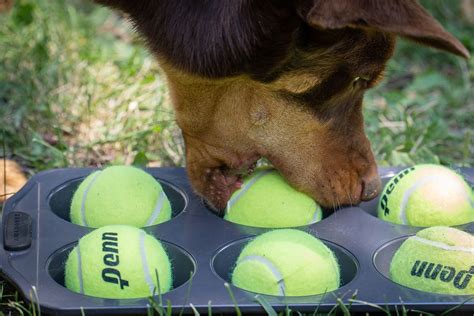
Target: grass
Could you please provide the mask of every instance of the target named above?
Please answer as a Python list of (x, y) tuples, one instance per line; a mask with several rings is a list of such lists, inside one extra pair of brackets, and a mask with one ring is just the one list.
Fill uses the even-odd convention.
[(136, 158), (142, 162), (150, 160), (155, 165), (182, 165), (183, 155), (179, 134), (165, 91), (165, 85), (154, 60), (138, 41), (122, 18), (111, 14), (107, 10), (93, 7), (84, 2), (42, 1), (22, 1), (9, 16), (1, 17), (0, 47), (0, 124), (7, 153), (1, 155), (13, 155), (33, 172), (56, 167), (95, 165), (118, 163), (131, 164)]
[[(75, 166), (99, 166), (117, 163), (147, 164), (153, 166), (185, 164), (183, 144), (166, 91), (166, 85), (155, 61), (122, 17), (84, 1), (78, 0), (63, 1), (59, 0), (43, 1), (19, 0), (12, 12), (0, 17), (0, 138), (0, 155), (17, 159), (30, 174), (49, 168)], [(474, 166), (474, 88), (474, 59), (467, 61), (404, 41), (400, 41), (395, 56), (388, 65), (387, 78), (382, 85), (368, 93), (365, 104), (366, 129), (380, 165), (402, 165), (430, 162), (462, 166)], [(460, 17), (459, 1), (432, 0), (423, 2), (436, 17), (472, 51), (474, 51), (474, 28)], [(0, 286), (3, 315), (12, 311), (19, 314), (32, 315), (38, 311), (22, 304), (22, 298), (4, 281)], [(336, 306), (337, 312), (345, 314), (347, 310)], [(259, 303), (271, 312), (264, 300)]]
[[(474, 166), (474, 95), (474, 58), (466, 61), (450, 55), (416, 46), (412, 43), (400, 41), (395, 56), (388, 65), (387, 78), (382, 85), (369, 93), (366, 99), (365, 113), (367, 130), (379, 165), (406, 165), (429, 162), (440, 163), (447, 165)], [(470, 51), (474, 51), (474, 27), (468, 25), (460, 16), (458, 2), (434, 1), (423, 1), (430, 10), (447, 29), (459, 38)]]
[[(321, 307), (319, 304), (312, 313), (304, 313), (294, 310), (287, 306), (283, 311), (276, 311), (263, 296), (255, 295), (254, 300), (265, 312), (268, 316), (332, 316), (341, 315), (345, 316), (358, 315), (370, 315), (370, 313), (355, 312), (350, 309), (356, 304), (369, 307), (376, 312), (372, 313), (376, 315), (397, 316), (419, 315), (428, 316), (448, 316), (453, 314), (462, 315), (463, 313), (457, 310), (465, 303), (472, 300), (471, 298), (462, 303), (457, 306), (449, 308), (444, 311), (435, 314), (413, 309), (407, 309), (402, 303), (393, 309), (357, 299), (357, 290), (347, 300), (344, 298), (336, 298), (336, 304), (327, 312), (320, 312)], [(11, 286), (4, 283), (0, 283), (0, 316), (6, 315), (37, 316), (42, 315), (39, 305), (27, 305), (15, 291), (6, 290), (14, 294), (4, 295), (4, 288)], [(192, 312), (196, 316), (200, 316), (199, 312), (192, 303), (185, 303), (178, 313), (172, 310), (170, 301), (163, 302), (162, 294), (157, 295), (149, 298), (149, 307), (147, 312), (147, 316), (159, 315), (160, 316), (183, 315), (184, 311), (184, 306), (189, 306)], [(231, 287), (226, 283), (225, 285), (234, 304), (235, 315), (239, 316), (243, 315), (235, 299)], [(209, 301), (207, 310), (205, 314), (209, 315), (213, 315), (212, 302)], [(189, 295), (192, 285), (191, 281), (188, 285), (188, 296), (184, 298), (185, 302), (189, 302)], [(87, 315), (83, 310), (80, 314)]]

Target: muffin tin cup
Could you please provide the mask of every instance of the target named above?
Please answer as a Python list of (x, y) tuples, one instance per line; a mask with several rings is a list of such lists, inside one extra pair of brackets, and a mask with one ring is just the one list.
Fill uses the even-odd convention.
[[(213, 257), (211, 263), (212, 268), (215, 274), (217, 274), (224, 282), (231, 283), (231, 275), (240, 254), (243, 249), (254, 237), (248, 237), (233, 242), (221, 248)], [(354, 256), (345, 249), (328, 241), (322, 240), (327, 247), (333, 251), (340, 267), (341, 278), (340, 289), (352, 281), (357, 274), (358, 264)], [(319, 295), (323, 293), (315, 293)]]
[[(162, 241), (162, 244), (165, 249), (172, 264), (173, 284), (173, 289), (176, 289), (184, 285), (192, 279), (195, 271), (195, 266), (194, 259), (183, 249), (173, 244)], [(46, 264), (46, 269), (50, 276), (55, 282), (64, 287), (65, 285), (65, 264), (70, 253), (78, 243), (73, 243), (60, 249), (51, 255)]]
[[(69, 223), (69, 204), (74, 190), (81, 180), (96, 169), (59, 169), (44, 172), (32, 177), (25, 187), (6, 203), (2, 219), (3, 233), (0, 237), (0, 267), (2, 275), (13, 283), (28, 300), (37, 303), (43, 312), (58, 315), (79, 315), (82, 309), (87, 315), (147, 314), (150, 305), (149, 298), (133, 299), (103, 299), (75, 293), (64, 287), (64, 263), (69, 252), (80, 238), (93, 229)], [(297, 297), (259, 296), (278, 310), (283, 310), (287, 307), (303, 312), (312, 312), (317, 308), (322, 312), (332, 309), (338, 298), (351, 305), (351, 311), (371, 312), (376, 310), (365, 302), (393, 309), (402, 304), (407, 308), (435, 312), (454, 307), (466, 301), (466, 296), (440, 295), (413, 290), (394, 283), (386, 277), (387, 265), (402, 240), (423, 228), (392, 224), (376, 218), (376, 200), (355, 207), (341, 208), (317, 223), (298, 228), (322, 239), (324, 243), (334, 250), (341, 267), (342, 285), (338, 290), (325, 294)], [(203, 203), (201, 198), (195, 195), (182, 168), (151, 168), (146, 170), (162, 184), (171, 201), (174, 218), (164, 223), (144, 228), (148, 232), (163, 242), (173, 263), (174, 289), (161, 296), (165, 306), (169, 300), (174, 311), (192, 312), (190, 302), (200, 312), (207, 312), (209, 303), (214, 313), (231, 313), (235, 311), (234, 303), (225, 284), (229, 282), (233, 265), (242, 247), (255, 236), (270, 230), (234, 224), (226, 221), (210, 212)], [(240, 310), (245, 313), (263, 312), (263, 308), (256, 300), (256, 294), (229, 285)], [(380, 173), (384, 182), (388, 181), (400, 168), (381, 168)], [(474, 177), (474, 169), (461, 169), (462, 173), (471, 184)], [(468, 301), (457, 309), (474, 311), (474, 301)], [(457, 227), (474, 234), (474, 222)]]

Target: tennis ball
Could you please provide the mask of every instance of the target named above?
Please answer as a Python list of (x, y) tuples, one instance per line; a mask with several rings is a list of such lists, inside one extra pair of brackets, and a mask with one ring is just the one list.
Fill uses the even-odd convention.
[(70, 213), (71, 223), (91, 227), (99, 227), (107, 225), (123, 224), (141, 227), (157, 224), (169, 220), (171, 216), (171, 205), (160, 183), (143, 170), (128, 166), (115, 166), (94, 172), (84, 179), (74, 194), (71, 204)]
[(172, 286), (172, 275), (170, 261), (161, 243), (143, 230), (131, 226), (119, 225), (111, 225), (102, 227), (82, 237), (67, 259), (65, 269), (65, 284), (68, 289), (81, 294), (104, 298), (139, 298), (169, 291)]
[(228, 202), (224, 218), (229, 221), (240, 224), (249, 226), (273, 228), (293, 227), (307, 225), (321, 220), (322, 216), (322, 212), (321, 208), (313, 199), (291, 187), (275, 169), (267, 168), (260, 168), (255, 171), (252, 176), (246, 177), (241, 188), (234, 193)]
[(420, 231), (414, 236), (408, 238), (401, 246), (395, 254), (391, 262), (390, 269), (390, 276), (392, 280), (402, 285), (419, 290), (437, 293), (460, 295), (474, 294), (474, 280), (472, 280), (474, 273), (474, 236), (460, 230), (448, 227), (438, 226), (424, 229)]
[(379, 201), (378, 210), (378, 215), (381, 219), (395, 223), (416, 226), (433, 226), (442, 225), (449, 226), (458, 225), (474, 221), (474, 194), (471, 188), (459, 174), (445, 167), (437, 165), (425, 164), (405, 169), (393, 177), (386, 185)]
[(263, 294), (285, 296), (299, 296), (319, 294), (337, 289), (340, 284), (340, 275), (338, 262), (332, 251), (318, 239), (309, 234), (302, 231), (291, 229), (283, 229), (267, 232), (257, 237), (245, 246), (238, 259), (232, 274), (232, 283), (242, 289)]

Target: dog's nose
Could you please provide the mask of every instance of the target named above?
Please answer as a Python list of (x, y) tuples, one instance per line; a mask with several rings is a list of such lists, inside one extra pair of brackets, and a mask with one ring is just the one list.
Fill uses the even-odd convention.
[(361, 196), (361, 200), (363, 201), (367, 201), (371, 200), (377, 196), (381, 190), (382, 186), (382, 184), (379, 176), (376, 174), (375, 176), (368, 178), (363, 179), (363, 188)]

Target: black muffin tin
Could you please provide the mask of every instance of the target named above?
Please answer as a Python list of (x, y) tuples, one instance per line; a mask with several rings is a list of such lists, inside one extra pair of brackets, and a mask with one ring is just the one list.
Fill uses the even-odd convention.
[[(41, 312), (58, 315), (104, 314), (146, 314), (150, 305), (148, 298), (138, 299), (104, 299), (77, 294), (64, 287), (64, 264), (68, 254), (80, 238), (92, 230), (69, 222), (69, 206), (72, 196), (82, 179), (96, 169), (60, 169), (43, 172), (32, 177), (25, 187), (7, 202), (3, 211), (0, 257), (2, 275), (14, 284), (28, 301), (39, 302)], [(316, 308), (321, 312), (331, 310), (338, 300), (351, 305), (350, 311), (368, 312), (377, 310), (365, 302), (393, 310), (402, 307), (431, 312), (443, 311), (461, 304), (457, 311), (474, 311), (474, 296), (439, 295), (410, 289), (390, 281), (388, 277), (389, 262), (395, 251), (407, 237), (416, 233), (422, 228), (392, 224), (376, 218), (377, 199), (354, 207), (349, 207), (326, 213), (322, 221), (299, 228), (323, 240), (335, 253), (340, 263), (342, 284), (338, 290), (326, 294), (300, 297), (283, 297), (259, 295), (277, 310), (289, 309), (313, 313)], [(161, 297), (166, 307), (168, 299), (174, 311), (192, 312), (191, 305), (200, 312), (206, 313), (210, 304), (214, 313), (234, 313), (234, 303), (224, 283), (230, 283), (230, 274), (239, 252), (252, 237), (270, 230), (239, 225), (225, 221), (206, 208), (201, 198), (195, 196), (183, 168), (152, 168), (144, 169), (161, 182), (172, 204), (173, 218), (165, 223), (144, 229), (163, 242), (173, 263), (174, 289)], [(242, 313), (256, 313), (265, 311), (255, 298), (257, 294), (229, 286)], [(385, 184), (401, 168), (380, 168), (380, 174)], [(472, 186), (474, 182), (474, 169), (457, 169)], [(474, 222), (457, 227), (474, 234)]]

